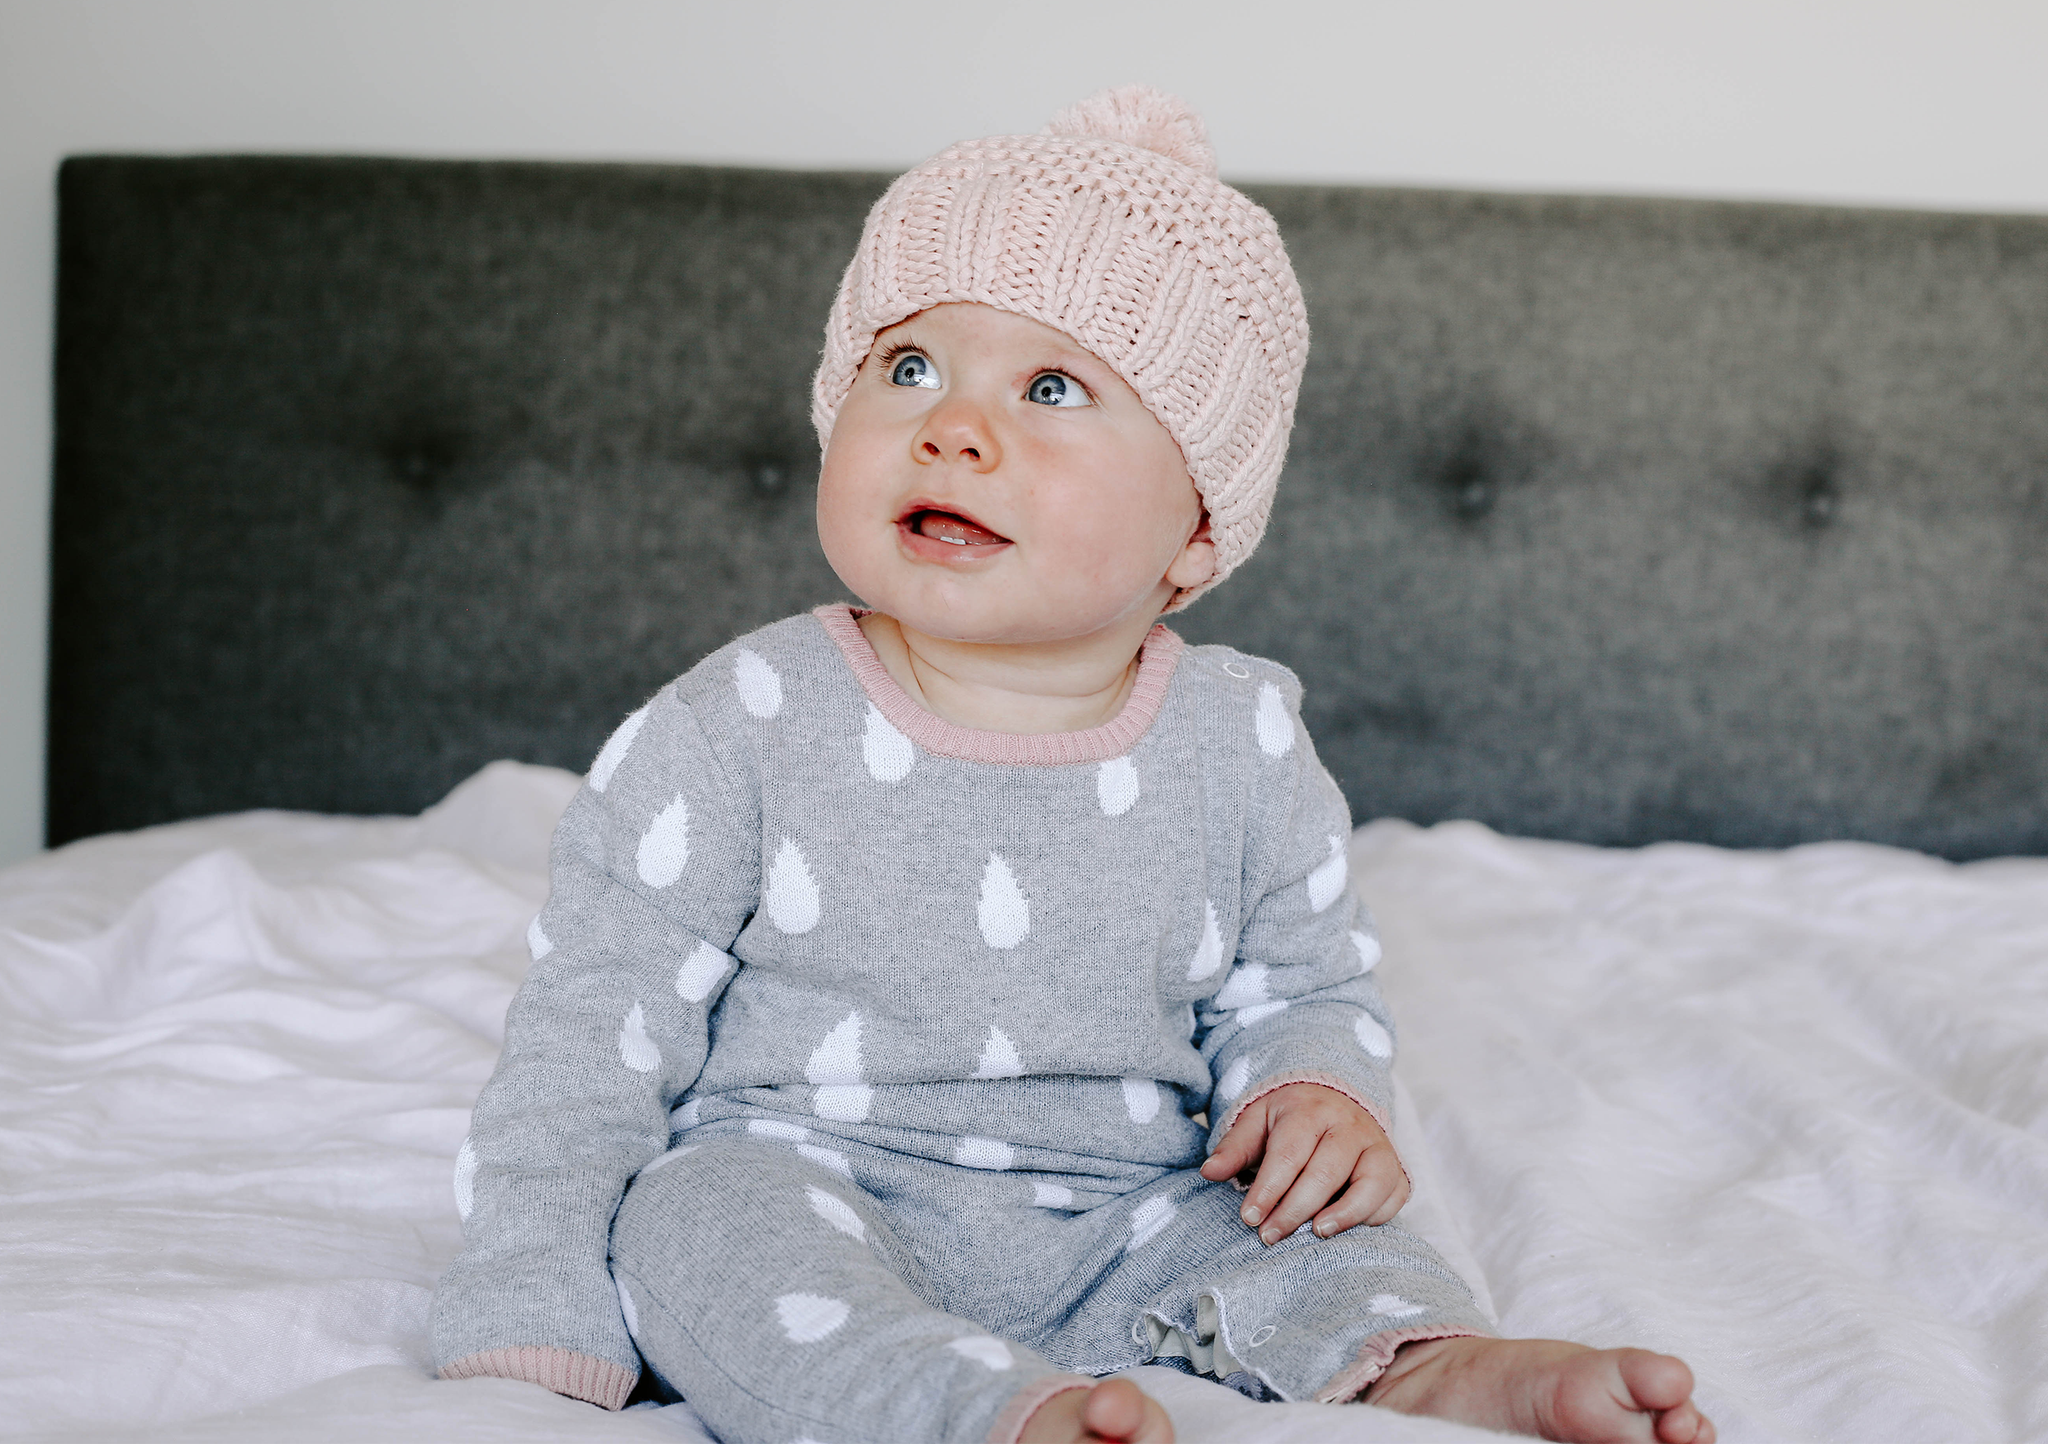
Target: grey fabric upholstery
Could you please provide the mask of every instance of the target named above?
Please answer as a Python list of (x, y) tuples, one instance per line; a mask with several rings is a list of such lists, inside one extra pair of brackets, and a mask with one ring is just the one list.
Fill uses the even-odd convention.
[[(1619, 844), (1678, 837), (1743, 846), (1851, 836), (1963, 856), (2048, 849), (2048, 220), (1715, 203), (1258, 186), (1297, 260), (1315, 334), (1298, 426), (1271, 532), (1249, 565), (1177, 623), (1191, 641), (1226, 640), (1293, 665), (1308, 684), (1307, 719), (1358, 816), (1473, 817), (1512, 832)], [(252, 806), (412, 811), (497, 755), (583, 767), (610, 727), (664, 680), (737, 632), (843, 592), (818, 553), (809, 515), (817, 452), (804, 409), (824, 311), (881, 176), (703, 168), (320, 159), (73, 159), (61, 175), (49, 838)]]

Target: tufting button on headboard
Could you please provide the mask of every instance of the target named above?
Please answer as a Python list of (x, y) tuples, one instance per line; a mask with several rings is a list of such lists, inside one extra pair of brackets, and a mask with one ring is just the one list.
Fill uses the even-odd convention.
[(1764, 482), (1772, 518), (1811, 533), (1821, 531), (1838, 520), (1844, 496), (1844, 477), (1849, 465), (1833, 435), (1824, 435), (1786, 452), (1768, 468)]
[(1470, 452), (1461, 452), (1453, 457), (1441, 472), (1440, 483), (1450, 500), (1453, 513), (1464, 521), (1476, 521), (1492, 510), (1497, 494), (1496, 484), (1477, 455)]

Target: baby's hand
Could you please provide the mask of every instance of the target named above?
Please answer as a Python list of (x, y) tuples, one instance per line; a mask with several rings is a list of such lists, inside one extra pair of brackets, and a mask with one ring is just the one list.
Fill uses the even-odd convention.
[(1229, 1179), (1264, 1158), (1241, 1208), (1241, 1216), (1269, 1246), (1286, 1237), (1313, 1217), (1315, 1234), (1328, 1238), (1359, 1223), (1378, 1225), (1393, 1219), (1407, 1200), (1410, 1185), (1385, 1131), (1362, 1107), (1334, 1089), (1307, 1082), (1284, 1085), (1247, 1106), (1199, 1171), (1214, 1182)]

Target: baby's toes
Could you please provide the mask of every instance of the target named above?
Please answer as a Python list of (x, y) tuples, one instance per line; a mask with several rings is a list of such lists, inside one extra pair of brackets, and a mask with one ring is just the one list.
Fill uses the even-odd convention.
[(1640, 1408), (1655, 1415), (1654, 1437), (1661, 1444), (1713, 1444), (1715, 1434), (1712, 1426), (1690, 1399), (1694, 1381), (1689, 1367), (1675, 1357), (1637, 1349), (1617, 1350), (1617, 1361), (1624, 1385)]
[(1663, 1411), (1657, 1418), (1655, 1434), (1659, 1444), (1714, 1444), (1716, 1432), (1711, 1422), (1689, 1400), (1677, 1407)]
[[(1633, 1348), (1614, 1350), (1622, 1379), (1639, 1408), (1652, 1412), (1676, 1409), (1689, 1401), (1694, 1382), (1690, 1369), (1683, 1361), (1675, 1357)], [(1667, 1444), (1691, 1444), (1690, 1438), (1680, 1439), (1659, 1432)]]
[(1110, 1379), (1098, 1384), (1090, 1393), (1083, 1410), (1082, 1421), (1090, 1437), (1136, 1444), (1172, 1444), (1173, 1432), (1163, 1409), (1128, 1380)]
[(1627, 1347), (1614, 1350), (1582, 1350), (1562, 1361), (1548, 1409), (1540, 1412), (1537, 1431), (1547, 1437), (1596, 1444), (1701, 1444), (1688, 1433), (1680, 1432), (1679, 1410), (1687, 1407), (1692, 1380), (1690, 1371), (1679, 1359)]

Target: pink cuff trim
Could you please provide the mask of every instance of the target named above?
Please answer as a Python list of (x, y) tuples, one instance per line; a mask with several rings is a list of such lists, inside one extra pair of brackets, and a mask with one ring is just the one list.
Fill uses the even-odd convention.
[[(1343, 1095), (1368, 1113), (1387, 1136), (1390, 1148), (1394, 1148), (1392, 1121), (1380, 1106), (1337, 1076), (1314, 1070), (1297, 1070), (1274, 1075), (1262, 1081), (1230, 1108), (1217, 1132), (1218, 1139), (1226, 1134), (1246, 1108), (1259, 1099), (1293, 1083), (1312, 1083), (1326, 1087)], [(1412, 1192), (1413, 1181), (1395, 1148), (1395, 1157)]]
[(1366, 1341), (1352, 1363), (1338, 1373), (1315, 1396), (1315, 1403), (1345, 1403), (1357, 1398), (1389, 1367), (1399, 1347), (1408, 1343), (1434, 1339), (1460, 1337), (1490, 1337), (1477, 1330), (1424, 1326), (1374, 1335)]
[(1036, 1410), (1052, 1397), (1076, 1390), (1092, 1389), (1097, 1381), (1084, 1376), (1057, 1374), (1043, 1377), (1025, 1385), (1009, 1400), (992, 1425), (987, 1438), (989, 1444), (1017, 1444), (1026, 1425)]
[(555, 1392), (616, 1411), (623, 1407), (638, 1379), (638, 1370), (629, 1371), (615, 1363), (554, 1346), (525, 1345), (498, 1348), (474, 1353), (440, 1368), (439, 1377), (452, 1380), (482, 1377), (500, 1377), (535, 1383)]
[(1184, 644), (1177, 634), (1156, 623), (1141, 647), (1139, 671), (1130, 697), (1117, 717), (1096, 728), (1073, 733), (1017, 734), (960, 727), (920, 707), (891, 677), (859, 627), (855, 610), (845, 604), (830, 604), (813, 610), (826, 632), (842, 652), (868, 698), (887, 721), (925, 752), (967, 761), (1009, 765), (1057, 766), (1106, 761), (1126, 755), (1152, 725), (1163, 703)]

